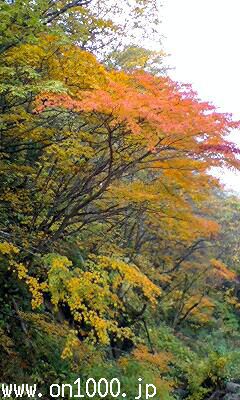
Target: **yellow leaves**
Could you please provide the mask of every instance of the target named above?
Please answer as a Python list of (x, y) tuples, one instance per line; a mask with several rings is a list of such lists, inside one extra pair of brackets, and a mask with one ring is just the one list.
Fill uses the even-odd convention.
[(94, 149), (85, 141), (86, 135), (81, 134), (81, 131), (76, 134), (70, 133), (67, 139), (62, 143), (57, 143), (52, 145), (46, 150), (44, 159), (45, 158), (46, 162), (52, 165), (52, 160), (55, 159), (55, 165), (61, 172), (69, 175), (69, 171), (74, 172), (74, 171), (79, 172), (86, 164), (88, 160), (94, 156)]
[[(50, 257), (50, 269), (48, 274), (49, 280), (49, 290), (51, 294), (53, 304), (57, 305), (61, 302), (67, 303), (76, 322), (87, 327), (86, 331), (82, 330), (81, 334), (87, 337), (94, 342), (97, 340), (103, 344), (108, 344), (110, 332), (114, 333), (116, 338), (131, 337), (133, 336), (131, 329), (127, 327), (123, 328), (119, 327), (115, 318), (119, 312), (124, 310), (122, 299), (122, 295), (126, 291), (125, 296), (131, 292), (135, 287), (141, 290), (143, 297), (149, 301), (152, 305), (156, 305), (156, 300), (160, 293), (160, 289), (156, 286), (142, 273), (133, 265), (128, 265), (124, 261), (112, 259), (105, 256), (93, 257), (94, 261), (86, 263), (87, 270), (82, 270), (75, 268), (70, 271), (71, 262), (65, 257), (54, 255)], [(111, 275), (114, 271), (115, 275)]]
[(117, 362), (120, 367), (124, 372), (129, 363), (129, 359), (130, 358), (126, 357), (123, 356), (119, 358)]
[(60, 49), (61, 54), (58, 58), (54, 60), (52, 71), (51, 71), (53, 79), (57, 79), (66, 82), (66, 85), (70, 88), (71, 92), (77, 94), (76, 90), (88, 89), (97, 88), (101, 87), (105, 80), (106, 73), (104, 67), (100, 65), (97, 61), (94, 56), (87, 52), (83, 51), (78, 48), (74, 46)]
[(17, 254), (19, 253), (19, 249), (14, 245), (13, 244), (6, 241), (2, 242), (0, 242), (0, 253), (9, 255), (13, 254)]
[(111, 299), (111, 294), (110, 294), (107, 280), (101, 277), (99, 273), (87, 271), (83, 272), (79, 271), (75, 277), (71, 277), (67, 283), (66, 281), (66, 286), (69, 298), (68, 301), (70, 306), (72, 310), (82, 310), (83, 312), (86, 310), (86, 306), (91, 309), (99, 312), (104, 313), (107, 309), (108, 305), (109, 304), (105, 302), (107, 297), (109, 296), (109, 302)]
[(224, 300), (230, 305), (234, 307), (236, 310), (240, 310), (240, 305), (238, 297), (234, 294), (234, 288), (232, 288), (227, 290), (224, 296)]
[(51, 261), (51, 267), (49, 271), (49, 287), (53, 304), (57, 305), (59, 302), (64, 301), (68, 304), (75, 320), (80, 323), (84, 322), (88, 326), (93, 330), (88, 334), (92, 341), (98, 339), (101, 343), (105, 344), (109, 342), (108, 332), (116, 323), (112, 320), (107, 320), (106, 316), (113, 318), (114, 314), (110, 307), (111, 302), (114, 298), (111, 293), (107, 279), (97, 271), (92, 270), (88, 271), (82, 271), (75, 268), (71, 273), (68, 268), (72, 264), (66, 257), (54, 256)]
[(95, 331), (99, 342), (105, 345), (109, 344), (110, 341), (108, 332), (113, 324), (113, 322), (112, 321), (108, 321), (104, 319), (99, 317), (96, 313), (90, 311), (88, 320), (92, 327), (94, 327), (94, 329)]
[(228, 361), (228, 358), (224, 356), (219, 356), (216, 361), (215, 365), (217, 369), (223, 370), (226, 366)]
[(47, 291), (48, 290), (48, 286), (46, 282), (42, 282), (40, 283), (38, 279), (35, 277), (29, 275), (28, 270), (25, 265), (24, 265), (13, 260), (10, 260), (9, 264), (10, 264), (9, 270), (10, 268), (14, 272), (16, 272), (19, 280), (24, 280), (26, 283), (33, 299), (31, 301), (32, 309), (36, 309), (40, 307), (42, 305), (43, 301), (43, 292)]
[(32, 309), (36, 309), (40, 307), (43, 303), (43, 292), (48, 290), (48, 286), (46, 282), (39, 283), (38, 279), (34, 277), (29, 277), (31, 276), (27, 277), (26, 282), (29, 288), (29, 290), (32, 296), (31, 305), (32, 305)]
[(118, 83), (116, 82), (121, 82), (126, 85), (128, 85), (130, 84), (132, 79), (131, 76), (122, 71), (110, 70), (108, 74), (109, 80)]
[(16, 270), (17, 270), (18, 277), (20, 280), (25, 279), (27, 278), (28, 274), (27, 275), (28, 271), (27, 268), (21, 263), (12, 263), (12, 265), (15, 269)]
[(32, 296), (32, 308), (34, 309), (39, 307), (43, 302), (43, 292), (47, 290), (48, 287), (46, 282), (39, 283), (37, 278), (29, 275), (29, 272), (26, 266), (22, 263), (15, 260), (13, 256), (17, 256), (20, 253), (17, 247), (11, 243), (5, 241), (0, 243), (0, 251), (4, 256), (7, 255), (9, 256), (8, 263), (8, 269), (17, 274), (18, 279), (25, 281), (28, 286), (30, 292)]
[(80, 341), (77, 339), (75, 331), (71, 330), (68, 335), (67, 338), (64, 349), (63, 349), (61, 357), (63, 358), (61, 359), (70, 359), (73, 357), (75, 349), (80, 346), (81, 346)]
[(39, 66), (41, 61), (46, 55), (46, 50), (38, 44), (22, 44), (22, 45), (9, 50), (7, 53), (6, 57), (5, 57), (7, 65), (13, 65), (17, 62), (18, 66), (22, 66), (28, 65), (32, 67), (37, 67)]
[(38, 44), (26, 44), (14, 49), (8, 53), (8, 63), (10, 64), (15, 62), (16, 58), (20, 64), (29, 65), (33, 68), (40, 70), (47, 80), (59, 81), (65, 83), (65, 86), (69, 88), (72, 93), (76, 93), (76, 90), (95, 88), (99, 87), (105, 80), (106, 73), (103, 66), (100, 65), (92, 54), (82, 50), (78, 47), (70, 44), (63, 44), (58, 36), (51, 35), (40, 35), (39, 37)]
[(207, 372), (207, 376), (210, 378), (213, 383), (218, 384), (222, 380), (226, 373), (225, 368), (228, 366), (230, 359), (231, 356), (227, 354), (223, 355), (220, 355), (216, 352), (211, 352), (208, 359)]
[(52, 296), (52, 301), (55, 306), (61, 301), (64, 301), (66, 297), (66, 292), (65, 285), (68, 281), (71, 276), (68, 268), (72, 265), (71, 261), (68, 260), (67, 257), (59, 256), (55, 256), (51, 258), (50, 263), (51, 267), (48, 273), (49, 289)]
[[(14, 211), (21, 213), (21, 212), (25, 211), (25, 213), (30, 213), (32, 210), (32, 206), (29, 202), (29, 194), (27, 190), (25, 190), (17, 191), (16, 193), (12, 193), (10, 190), (6, 190), (5, 192), (0, 198), (5, 201), (9, 203), (13, 207)], [(23, 204), (25, 205), (24, 210), (23, 209)], [(25, 172), (24, 170), (23, 173)]]
[(72, 265), (72, 263), (67, 257), (63, 256), (61, 256), (55, 255), (51, 260), (51, 266), (52, 270), (60, 271), (61, 272), (67, 272), (69, 267), (73, 266)]
[[(126, 281), (130, 286), (132, 288), (138, 287), (142, 291), (144, 296), (149, 300), (152, 305), (155, 305), (157, 301), (157, 297), (161, 294), (161, 289), (153, 283), (134, 265), (125, 263), (124, 261), (104, 256), (98, 256), (97, 261), (103, 269), (107, 269), (119, 272), (123, 282)], [(128, 291), (126, 289), (126, 294)]]

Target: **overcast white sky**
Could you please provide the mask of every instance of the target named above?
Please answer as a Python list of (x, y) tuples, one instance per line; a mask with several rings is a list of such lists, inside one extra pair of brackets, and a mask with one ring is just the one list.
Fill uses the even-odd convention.
[[(240, 0), (160, 0), (163, 5), (161, 9), (162, 19), (162, 31), (165, 36), (164, 45), (166, 51), (171, 54), (168, 63), (176, 69), (170, 73), (173, 78), (187, 83), (191, 83), (202, 99), (211, 101), (223, 111), (233, 113), (235, 118), (240, 119)], [(225, 183), (236, 191), (240, 191), (240, 173), (234, 174), (227, 172), (223, 179)], [(240, 132), (236, 132), (233, 138), (240, 144)]]

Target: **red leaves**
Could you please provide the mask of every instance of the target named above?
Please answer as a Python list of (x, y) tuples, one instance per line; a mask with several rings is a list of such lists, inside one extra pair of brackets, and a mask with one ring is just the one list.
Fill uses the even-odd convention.
[[(91, 90), (79, 90), (76, 98), (66, 94), (57, 94), (45, 93), (37, 98), (35, 112), (42, 113), (45, 109), (60, 108), (78, 113), (93, 113), (111, 117), (111, 125), (113, 129), (120, 126), (128, 132), (139, 136), (143, 146), (154, 153), (165, 150), (186, 152), (194, 157), (207, 157), (214, 152), (219, 153), (226, 163), (226, 157), (231, 161), (240, 151), (234, 144), (225, 141), (224, 137), (234, 128), (239, 127), (239, 122), (232, 121), (230, 115), (217, 112), (211, 104), (199, 101), (195, 93), (189, 85), (181, 85), (172, 81), (168, 78), (158, 77), (143, 73), (126, 74), (120, 73), (108, 73), (108, 84), (104, 83), (102, 88)], [(211, 166), (212, 157), (208, 159)]]

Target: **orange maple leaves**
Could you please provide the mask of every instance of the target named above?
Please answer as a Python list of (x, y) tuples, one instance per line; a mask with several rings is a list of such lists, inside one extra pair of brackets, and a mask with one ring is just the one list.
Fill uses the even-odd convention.
[(113, 130), (124, 126), (124, 132), (138, 135), (143, 144), (153, 153), (158, 154), (163, 151), (171, 153), (179, 150), (186, 158), (207, 159), (210, 165), (216, 165), (222, 162), (236, 165), (235, 155), (238, 151), (237, 147), (225, 139), (230, 130), (239, 126), (239, 122), (232, 121), (231, 116), (227, 114), (218, 113), (213, 106), (205, 102), (201, 102), (189, 86), (175, 83), (168, 78), (154, 76), (144, 73), (123, 74), (125, 73), (108, 73), (108, 83), (104, 82), (100, 89), (78, 91), (77, 95), (45, 93), (39, 96), (36, 101), (36, 112), (40, 113), (47, 109), (62, 108), (71, 112), (104, 115), (110, 119), (110, 126)]

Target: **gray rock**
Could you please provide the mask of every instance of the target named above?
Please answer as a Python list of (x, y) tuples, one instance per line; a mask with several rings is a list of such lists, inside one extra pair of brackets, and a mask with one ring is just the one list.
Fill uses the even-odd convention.
[(235, 393), (227, 393), (223, 398), (223, 400), (240, 400), (240, 395)]
[(225, 391), (221, 390), (216, 390), (216, 391), (212, 393), (210, 397), (209, 396), (208, 400), (218, 400), (223, 399), (223, 397), (226, 393)]
[(226, 391), (231, 393), (240, 394), (240, 384), (239, 384), (232, 382), (227, 382), (226, 387)]

